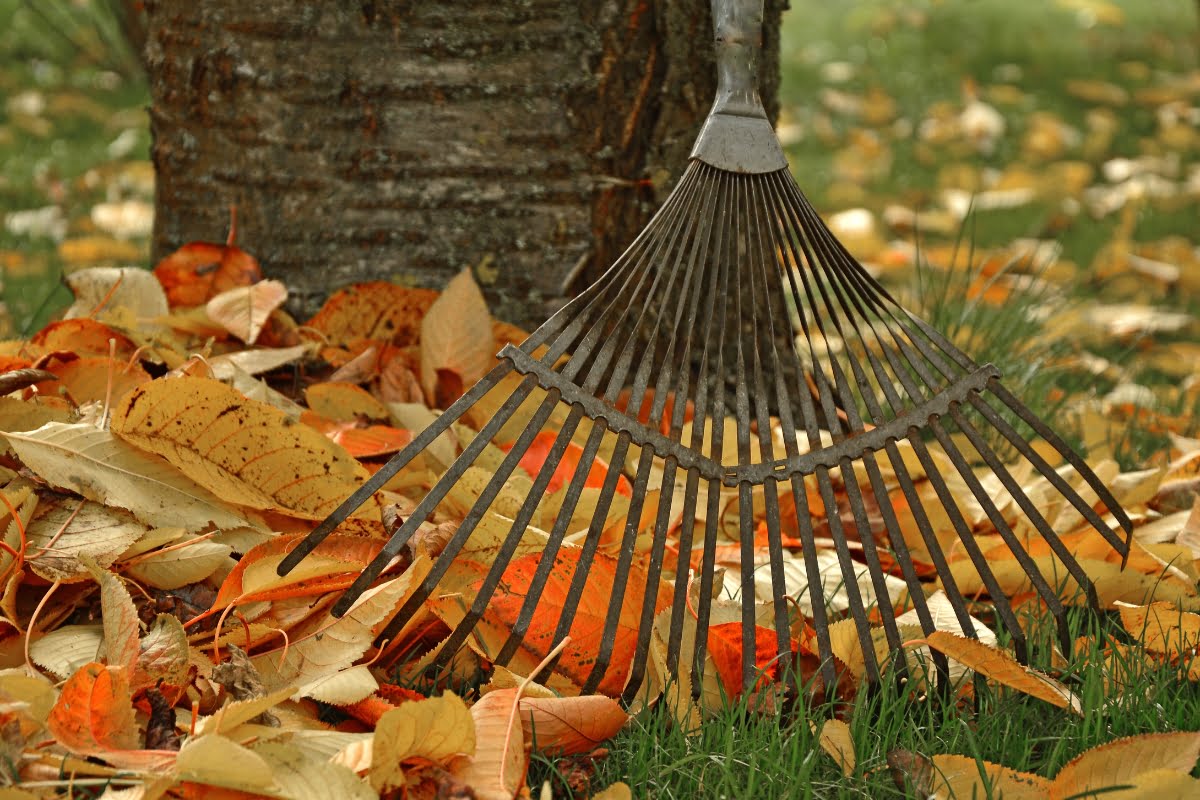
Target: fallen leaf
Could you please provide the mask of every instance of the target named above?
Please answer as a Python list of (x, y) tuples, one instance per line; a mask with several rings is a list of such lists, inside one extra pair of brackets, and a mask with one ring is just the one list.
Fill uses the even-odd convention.
[(1173, 770), (1186, 774), (1191, 772), (1200, 758), (1200, 733), (1175, 732), (1145, 734), (1123, 738), (1090, 749), (1063, 766), (1054, 779), (1049, 790), (1050, 800), (1065, 800), (1120, 786), (1134, 786), (1139, 775), (1156, 770)]
[(932, 631), (922, 642), (994, 681), (1080, 715), (1082, 711), (1079, 698), (1057, 681), (1017, 662), (1009, 653), (975, 640), (944, 631)]
[(129, 679), (124, 668), (89, 662), (67, 680), (47, 720), (47, 725), (59, 744), (80, 755), (97, 757), (121, 768), (153, 771), (166, 769), (175, 762), (176, 753), (168, 751), (138, 750), (138, 730), (130, 695)]
[(484, 376), (495, 364), (495, 347), (492, 332), (492, 321), (485, 301), (469, 270), (463, 270), (451, 280), (444, 291), (428, 309), (421, 321), (420, 336), (420, 379), (427, 398), (441, 408), (447, 407), (461, 392)]
[(91, 425), (51, 422), (33, 432), (4, 434), (24, 464), (52, 485), (72, 490), (95, 502), (124, 508), (148, 525), (179, 525), (191, 530), (202, 530), (211, 524), (223, 527), (240, 527), (248, 524), (246, 520), (214, 495), (161, 459), (145, 454), (108, 432)]
[[(830, 755), (842, 770), (844, 775), (848, 777), (854, 773), (856, 766), (856, 758), (852, 734), (848, 725), (844, 721), (836, 719), (827, 719), (821, 725), (818, 741), (823, 750)], [(816, 722), (809, 722), (815, 732)]]
[(279, 280), (263, 280), (248, 286), (231, 288), (211, 298), (205, 305), (205, 310), (210, 319), (222, 326), (234, 336), (248, 344), (256, 342), (271, 313), (281, 306), (287, 298), (287, 287)]
[(376, 726), (371, 767), (369, 774), (371, 785), (378, 791), (405, 786), (404, 762), (431, 762), (450, 767), (460, 756), (472, 756), (476, 751), (476, 727), (473, 713), (459, 697), (453, 694), (444, 694), (437, 697), (406, 703), (384, 715)]
[[(217, 381), (203, 378), (182, 377), (152, 381), (129, 394), (114, 411), (111, 430), (123, 439), (144, 450), (163, 456), (183, 473), (213, 493), (241, 505), (275, 511), (303, 519), (322, 520), (366, 479), (367, 473), (349, 454), (310, 428), (290, 422), (282, 412), (247, 397)], [(360, 508), (358, 515), (372, 515), (372, 503)]]

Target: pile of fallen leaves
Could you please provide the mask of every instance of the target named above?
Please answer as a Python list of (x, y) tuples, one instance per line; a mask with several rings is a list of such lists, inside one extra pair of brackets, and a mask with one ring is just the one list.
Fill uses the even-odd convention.
[[(330, 615), (331, 604), (379, 552), (397, 515), (405, 517), (514, 387), (504, 381), (284, 578), (276, 573), (283, 556), (368, 476), (495, 364), (494, 352), (525, 333), (492, 319), (468, 271), (440, 293), (376, 282), (343, 288), (304, 326), (284, 313), (285, 286), (263, 278), (255, 259), (233, 246), (196, 243), (163, 260), (153, 271), (95, 267), (67, 278), (77, 300), (64, 316), (27, 340), (0, 344), (0, 778), (23, 786), (13, 799), (102, 786), (122, 797), (236, 797), (513, 796), (523, 794), (531, 749), (569, 760), (581, 795), (600, 746), (629, 719), (612, 697), (625, 689), (643, 598), (648, 541), (661, 498), (650, 492), (635, 523), (643, 533), (620, 617), (616, 654), (596, 696), (578, 696), (595, 654), (595, 627), (607, 612), (632, 486), (620, 478), (569, 638), (552, 651), (549, 643), (607, 473), (629, 465), (595, 462), (526, 641), (505, 669), (490, 662), (511, 631), (582, 449), (572, 445), (547, 489), (479, 626), (440, 674), (429, 676), (433, 653), (466, 612), (549, 450), (563, 416), (556, 415), (499, 493), (432, 596), (409, 618), (393, 622), (533, 411), (519, 410), (371, 588), (340, 618)], [(1122, 475), (1111, 460), (1094, 465), (1138, 524), (1128, 565), (1035, 473), (1023, 482), (1096, 585), (1099, 598), (1143, 644), (1110, 646), (1197, 677), (1191, 658), (1200, 639), (1197, 587), (1200, 513), (1190, 506), (1200, 468), (1200, 442), (1181, 439), (1170, 465)], [(747, 552), (737, 540), (737, 492), (724, 499), (712, 626), (694, 700), (686, 651), (675, 683), (666, 674), (665, 635), (676, 574), (665, 571), (657, 587), (649, 669), (638, 705), (664, 703), (689, 728), (741, 689), (740, 558), (768, 564), (765, 534)], [(941, 590), (902, 492), (889, 498), (927, 587), (938, 630), (926, 637), (909, 610), (898, 619), (916, 695), (939, 677), (921, 667), (931, 649), (948, 656), (955, 691), (971, 692), (969, 673), (1079, 713), (1081, 700), (1058, 680), (1018, 664), (981, 621), (968, 640)], [(812, 588), (794, 536), (784, 566), (801, 656), (813, 590), (837, 613), (847, 608), (846, 581), (833, 549), (817, 552), (824, 585)], [(960, 502), (1003, 590), (1019, 603), (1039, 603), (1021, 567), (964, 486)], [(865, 678), (865, 658), (850, 620), (830, 630), (848, 694)], [(959, 587), (978, 599), (987, 597), (949, 522), (937, 529)], [(853, 771), (852, 748), (831, 719), (820, 740), (828, 752)], [(1063, 574), (1055, 555), (1035, 542), (1029, 548), (1045, 574)], [(770, 619), (770, 582), (750, 588)], [(551, 657), (558, 659), (544, 686), (528, 679)], [(1017, 514), (1013, 500), (988, 482), (1003, 514)], [(1059, 472), (1107, 514), (1069, 466)], [(869, 602), (876, 588), (860, 564), (858, 588)], [(898, 577), (886, 583), (898, 608), (907, 589)], [(764, 645), (757, 663), (770, 676), (776, 653)], [(1069, 787), (1094, 786), (1078, 768)], [(926, 480), (917, 482), (923, 500), (936, 496)], [(671, 546), (677, 551), (681, 519), (673, 520)], [(828, 537), (828, 521), (817, 518), (818, 537)], [(601, 794), (629, 796), (621, 783)], [(1113, 692), (1122, 678), (1114, 660)]]

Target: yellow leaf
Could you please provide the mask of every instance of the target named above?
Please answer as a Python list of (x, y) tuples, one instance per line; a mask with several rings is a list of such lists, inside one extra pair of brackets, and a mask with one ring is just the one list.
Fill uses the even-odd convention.
[(51, 494), (40, 501), (27, 527), (29, 567), (38, 575), (50, 581), (77, 582), (88, 574), (81, 559), (91, 561), (101, 567), (107, 567), (147, 532), (147, 528), (128, 512), (71, 496)]
[(1200, 733), (1175, 732), (1147, 734), (1120, 739), (1088, 750), (1064, 766), (1058, 773), (1050, 787), (1050, 800), (1063, 800), (1112, 787), (1134, 785), (1135, 779), (1143, 773), (1166, 769), (1189, 773), (1200, 758)]
[(1177, 654), (1195, 649), (1200, 643), (1200, 615), (1182, 611), (1171, 603), (1157, 602), (1146, 606), (1133, 606), (1121, 604), (1118, 608), (1123, 625), (1128, 632), (1140, 640), (1147, 651), (1163, 654)]
[[(849, 776), (853, 774), (856, 764), (856, 758), (852, 736), (849, 726), (843, 720), (830, 719), (825, 721), (821, 727), (818, 740), (821, 747), (830, 755), (843, 771), (844, 775)], [(815, 722), (810, 722), (810, 726), (815, 730), (816, 726)]]
[[(937, 755), (932, 758), (933, 766), (932, 782), (933, 797), (949, 800), (995, 797), (1005, 800), (1043, 800), (1051, 783), (1046, 779), (1030, 773), (1019, 772), (1003, 766), (958, 755)], [(982, 773), (986, 774), (986, 781)]]
[(100, 588), (101, 612), (104, 634), (104, 645), (107, 664), (125, 669), (128, 680), (132, 678), (140, 651), (139, 637), (140, 629), (138, 613), (129, 594), (121, 580), (115, 575), (98, 567), (85, 557), (84, 564)]
[(295, 638), (281, 653), (269, 652), (254, 656), (252, 660), (268, 689), (290, 686), (318, 685), (319, 680), (330, 676), (350, 665), (366, 651), (373, 641), (379, 628), (416, 589), (428, 573), (431, 561), (421, 556), (402, 575), (367, 591), (343, 617), (335, 618), (326, 612), (307, 622), (305, 629), (294, 629), (289, 632)]
[[(112, 431), (141, 449), (161, 455), (194, 481), (224, 499), (257, 509), (272, 510), (303, 519), (322, 520), (368, 476), (366, 470), (341, 448), (311, 428), (291, 422), (281, 411), (253, 400), (215, 380), (191, 377), (152, 380), (127, 395), (113, 414)], [(359, 512), (371, 514), (370, 503)]]
[(180, 526), (194, 532), (212, 525), (222, 527), (246, 526), (248, 522), (222, 501), (164, 461), (147, 455), (108, 432), (91, 425), (50, 422), (35, 431), (5, 434), (24, 464), (52, 485), (72, 490), (98, 503), (126, 509), (145, 524), (160, 526)]
[(252, 751), (268, 763), (280, 796), (293, 800), (375, 800), (377, 794), (353, 772), (344, 766), (321, 759), (314, 759), (290, 742), (270, 741), (256, 745)]
[(274, 794), (275, 783), (269, 763), (251, 750), (219, 735), (211, 734), (191, 739), (182, 745), (176, 761), (176, 773), (181, 780), (243, 791)]
[[(494, 365), (496, 348), (492, 333), (492, 321), (483, 296), (467, 268), (453, 278), (439, 297), (430, 307), (421, 321), (420, 350), (420, 379), (427, 398), (443, 408), (466, 388), (482, 378)], [(446, 379), (445, 373), (453, 373), (457, 378), (457, 393), (451, 386), (442, 386)], [(443, 388), (455, 396), (440, 397)]]
[(372, 786), (378, 791), (405, 786), (403, 763), (418, 760), (431, 761), (448, 767), (458, 756), (470, 756), (476, 752), (476, 728), (473, 711), (469, 711), (461, 698), (451, 693), (437, 697), (405, 703), (383, 715), (376, 726), (371, 766), (369, 775)]
[(1049, 677), (1022, 665), (1006, 652), (977, 641), (943, 631), (933, 631), (924, 640), (926, 644), (992, 680), (1057, 706), (1082, 715), (1079, 699), (1063, 685)]

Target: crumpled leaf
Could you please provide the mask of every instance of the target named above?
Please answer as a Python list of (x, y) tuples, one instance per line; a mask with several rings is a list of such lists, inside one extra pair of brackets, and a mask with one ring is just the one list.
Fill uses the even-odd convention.
[(127, 309), (145, 324), (168, 313), (167, 298), (161, 285), (151, 272), (135, 267), (114, 268), (110, 267), (99, 267), (73, 271), (65, 279), (75, 296), (75, 302), (64, 313), (64, 319), (95, 316), (100, 312), (118, 308)]
[(100, 758), (118, 767), (139, 770), (162, 771), (175, 762), (175, 752), (138, 749), (138, 730), (131, 699), (127, 671), (121, 667), (91, 663), (85, 665), (67, 680), (47, 720), (47, 725), (59, 744), (78, 754)]
[[(367, 591), (342, 618), (337, 619), (326, 613), (311, 623), (314, 635), (292, 640), (283, 654), (265, 653), (252, 659), (268, 688), (295, 685), (310, 685), (343, 669), (362, 655), (372, 643), (380, 625), (414, 592), (429, 571), (429, 560), (423, 558), (417, 560), (400, 576)], [(303, 635), (304, 631), (292, 631), (292, 636)]]
[(28, 546), (27, 563), (36, 574), (50, 581), (75, 582), (87, 576), (87, 569), (80, 559), (90, 559), (101, 567), (108, 567), (129, 547), (147, 532), (147, 528), (128, 512), (79, 498), (62, 495), (51, 495), (41, 499), (27, 528)]

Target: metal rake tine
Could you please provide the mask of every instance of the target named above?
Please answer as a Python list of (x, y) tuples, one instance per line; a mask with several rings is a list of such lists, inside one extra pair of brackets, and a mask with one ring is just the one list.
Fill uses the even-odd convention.
[[(849, 608), (863, 652), (866, 672), (870, 680), (876, 680), (880, 674), (870, 630), (871, 628), (862, 599), (853, 562), (847, 546), (845, 530), (841, 523), (840, 510), (834, 492), (828, 468), (823, 466), (816, 469), (815, 474), (841, 570), (844, 578)], [(835, 359), (829, 359), (837, 389), (830, 386), (823, 370), (814, 370), (818, 397), (827, 421), (838, 419), (834, 396), (840, 399), (848, 414), (853, 412), (857, 430), (863, 429), (854, 409), (854, 400), (844, 376)], [(802, 270), (800, 276), (805, 288), (805, 294), (814, 310), (817, 305), (806, 274)], [(806, 338), (814, 364), (819, 362), (810, 334), (806, 331)], [(820, 314), (814, 314), (814, 321), (819, 332), (828, 340)], [(854, 480), (852, 467), (849, 471), (842, 469), (844, 481)], [(865, 519), (865, 509), (854, 510), (856, 519)], [(830, 314), (836, 325), (836, 314)], [(824, 591), (823, 579), (820, 591)], [(810, 584), (810, 594), (814, 587)]]
[[(741, 681), (743, 691), (749, 691), (755, 683), (755, 633), (756, 621), (754, 611), (754, 532), (752, 491), (750, 481), (743, 480), (738, 483), (740, 549), (739, 568), (741, 587), (740, 593), (742, 646)], [(751, 464), (750, 435), (750, 414), (744, 333), (740, 328), (734, 334), (735, 355), (734, 415), (736, 423), (737, 458), (740, 465)], [(744, 190), (746, 181), (735, 177), (735, 193), (733, 226), (741, 234), (730, 238), (736, 263), (748, 263), (751, 259), (746, 251), (748, 234), (742, 227), (749, 227), (749, 202)], [(736, 280), (733, 286), (734, 292), (735, 320), (744, 320), (743, 280)], [(756, 330), (753, 305), (751, 302), (752, 330)]]
[[(873, 492), (878, 499), (886, 530), (909, 591), (909, 595), (923, 628), (931, 630), (934, 623), (925, 599), (924, 591), (893, 508), (873, 451), (864, 451), (862, 458)], [(887, 600), (889, 613), (884, 615), (883, 624), (889, 644), (894, 650), (900, 647), (899, 634), (890, 600), (887, 594), (874, 536), (862, 520), (855, 518), (864, 535), (864, 551), (878, 596)], [(824, 270), (824, 261), (817, 257), (802, 229), (794, 225), (789, 228), (791, 247), (788, 251), (794, 264), (801, 262), (794, 247), (799, 247), (805, 261), (814, 269)], [(790, 197), (791, 202), (783, 201), (778, 205), (793, 212), (787, 219), (795, 221), (803, 210), (796, 207), (795, 195), (800, 192), (792, 181), (782, 181), (781, 199)], [(879, 421), (886, 417), (873, 392), (863, 389), (862, 396), (872, 420)], [(872, 351), (864, 344), (864, 351), (875, 375), (881, 384), (891, 385), (885, 370)], [(834, 292), (845, 309), (844, 289), (859, 310), (857, 295), (848, 287), (831, 280)], [(800, 292), (793, 270), (785, 270), (792, 295), (798, 298)], [(846, 492), (860, 492), (856, 476), (850, 473)], [(889, 394), (888, 402), (898, 413), (900, 400), (896, 394)], [(866, 314), (861, 314), (878, 339), (878, 335)], [(853, 322), (854, 316), (846, 309), (846, 317)], [(858, 368), (857, 361), (851, 361), (852, 367)], [(904, 661), (899, 661), (902, 668), (906, 666)], [(944, 668), (944, 658), (939, 665)], [(860, 386), (866, 381), (860, 379)]]
[[(783, 406), (789, 402), (779, 375), (780, 365), (777, 343), (776, 318), (771, 301), (770, 275), (774, 247), (777, 243), (763, 211), (764, 205), (760, 187), (752, 183), (752, 199), (750, 210), (754, 218), (752, 226), (756, 233), (757, 263), (762, 273), (754, 269), (749, 270), (751, 326), (754, 331), (761, 330), (758, 314), (761, 307), (770, 341), (768, 369), (773, 370), (781, 421), (783, 416)], [(786, 581), (784, 573), (781, 522), (777, 479), (769, 478), (762, 483), (771, 585), (777, 648), (776, 663), (782, 674), (791, 679), (791, 636)], [(764, 359), (760, 347), (755, 347), (752, 354), (755, 391), (755, 417), (757, 422), (760, 454), (762, 461), (776, 461), (769, 411), (767, 405), (768, 394), (764, 380)]]
[(283, 559), (277, 569), (278, 575), (285, 576), (377, 491), (455, 422), (476, 402), (513, 369), (511, 363), (505, 361), (499, 364), (462, 396), (369, 478), (345, 500)]
[[(578, 464), (567, 487), (566, 493), (529, 588), (526, 599), (505, 643), (494, 662), (501, 665), (507, 664), (523, 641), (553, 567), (575, 509), (582, 494), (590, 469), (607, 428), (603, 419), (595, 422), (585, 444)], [(575, 407), (571, 414), (578, 420), (582, 415), (582, 411)]]
[(392, 536), (377, 555), (333, 606), (331, 612), (336, 618), (344, 615), (358, 598), (373, 582), (405, 545), (412, 535), (484, 449), (494, 435), (507, 421), (536, 385), (534, 376), (527, 376), (475, 438), (468, 445), (447, 471), (420, 502), (409, 517)]
[(647, 572), (646, 588), (643, 593), (642, 609), (639, 619), (637, 642), (626, 688), (621, 697), (621, 702), (627, 706), (632, 702), (643, 680), (649, 651), (649, 645), (656, 614), (656, 593), (650, 590), (659, 583), (664, 556), (665, 543), (671, 516), (676, 475), (678, 470), (675, 457), (668, 455), (664, 461), (663, 474)]
[[(545, 479), (540, 491), (536, 484), (517, 515), (520, 525), (514, 524), (467, 616), (442, 646), (439, 662), (447, 661), (482, 616), (526, 525), (569, 442), (561, 430), (553, 448), (562, 448), (554, 466), (547, 471), (545, 463), (537, 479)], [(552, 389), (543, 406), (530, 422), (502, 464), (501, 470), (491, 479), (483, 496), (460, 526), (460, 533), (465, 526), (469, 531), (459, 539), (458, 532), (438, 560), (447, 561), (453, 558), (495, 495), (550, 414), (558, 400), (557, 392)], [(621, 337), (609, 336), (591, 366), (585, 387), (595, 386), (604, 372)], [(587, 344), (601, 328), (599, 320), (585, 336), (585, 346), (573, 356), (563, 370), (563, 377), (570, 380), (585, 362), (590, 348)], [(630, 277), (636, 277), (640, 287), (651, 273), (646, 264), (639, 260)], [(610, 389), (622, 379), (622, 370), (619, 361), (610, 377)], [(650, 292), (654, 291), (662, 276), (660, 271), (654, 271)], [(619, 324), (630, 316), (630, 308), (621, 309)], [(592, 465), (580, 463), (576, 468), (586, 475)], [(479, 504), (495, 485), (486, 505)], [(677, 270), (673, 270), (668, 286), (673, 285)]]
[[(409, 619), (432, 593), (467, 541), (534, 439), (538, 430), (553, 410), (558, 401), (557, 390), (551, 389), (528, 426), (505, 456), (442, 551), (434, 561), (430, 571), (421, 585), (408, 599), (394, 619), (402, 624)], [(426, 517), (414, 515), (404, 525), (410, 525), (415, 518), (418, 524)]]
[[(531, 487), (485, 577), (468, 612), (452, 631), (450, 635), (440, 646), (441, 651), (434, 667), (439, 670), (446, 665), (484, 614), (494, 593), (516, 550), (525, 531), (544, 495), (545, 491), (570, 443), (582, 412), (573, 408), (573, 418), (569, 417), (559, 432)], [(532, 434), (523, 447), (520, 438), (512, 450), (526, 452), (532, 439)], [(535, 426), (531, 424), (525, 433), (536, 432), (540, 425)]]
[[(1063, 562), (1065, 567), (1082, 587), (1086, 587), (1090, 599), (1094, 599), (1094, 587), (1043, 516), (1021, 489), (1009, 471), (980, 433), (962, 413), (961, 409), (955, 408), (950, 412), (954, 421), (1031, 522)], [(1066, 623), (1065, 610), (1058, 594), (1049, 584), (1027, 551), (1022, 547), (1014, 532), (1004, 519), (994, 502), (972, 474), (968, 484), (979, 500), (992, 523), (1006, 543), (1055, 618), (1064, 652), (1070, 651), (1070, 636)], [(943, 447), (954, 443), (946, 436)]]
[[(1076, 504), (1078, 496), (1074, 490), (1065, 493), (1062, 488), (1056, 485), (1064, 495), (1113, 546), (1123, 556), (1122, 567), (1126, 564), (1134, 534), (1132, 521), (1104, 484), (1085, 461), (1042, 421), (1027, 408), (998, 381), (989, 382), (989, 390), (1057, 451), (1078, 473), (1093, 490), (1127, 535), (1126, 541), (1121, 541), (1095, 514), (1080, 498), (1078, 502), (1087, 507), (1090, 513), (1086, 512)], [(1055, 483), (1054, 477), (1047, 473), (1046, 477)], [(1050, 473), (1057, 477), (1057, 472), (1051, 469)]]
[(707, 639), (711, 611), (713, 582), (715, 574), (715, 551), (719, 519), (721, 482), (713, 480), (709, 484), (707, 514), (705, 524), (705, 537), (700, 574), (700, 589), (697, 601), (696, 618), (696, 634), (691, 679), (693, 698), (698, 699), (701, 693), (705, 662), (707, 655)]
[[(580, 554), (572, 574), (572, 578), (551, 644), (554, 648), (567, 636), (573, 624), (586, 583), (586, 579), (592, 565), (607, 518), (612, 499), (616, 492), (616, 486), (621, 475), (618, 469), (610, 469), (600, 493), (596, 508)], [(623, 463), (630, 439), (628, 433), (622, 431), (618, 435), (613, 457), (613, 463)], [(543, 671), (551, 671), (557, 663), (557, 658), (545, 667)]]
[[(642, 447), (632, 491), (632, 496), (617, 563), (612, 594), (608, 600), (608, 610), (601, 636), (600, 647), (591, 671), (582, 688), (584, 694), (593, 693), (605, 675), (610, 664), (630, 573), (637, 534), (651, 466), (655, 455), (650, 444)], [(648, 584), (644, 589), (647, 593), (651, 590)]]
[[(1001, 589), (960, 509), (944, 478), (934, 462), (924, 441), (917, 437), (910, 440), (931, 484), (948, 514), (952, 525), (980, 576), (1004, 625), (1013, 639), (1013, 647), (1018, 660), (1024, 663), (1028, 662), (1027, 639), (1017, 620), (1006, 595)], [(964, 476), (970, 472), (970, 466), (956, 447), (948, 456), (960, 475)], [(937, 419), (931, 419), (930, 426), (939, 441), (946, 437)], [(954, 579), (948, 568), (942, 578), (943, 584)], [(979, 638), (973, 626), (968, 633), (972, 638)]]
[[(664, 460), (657, 512), (654, 525), (642, 609), (639, 619), (637, 642), (626, 688), (620, 701), (627, 706), (632, 702), (643, 679), (656, 612), (657, 593), (650, 590), (659, 584), (665, 553), (665, 545), (673, 507), (678, 465), (676, 457), (668, 452)], [(665, 369), (660, 373), (648, 422), (651, 428), (657, 426), (665, 410), (667, 387), (673, 385), (674, 396), (668, 438), (674, 442), (680, 439), (686, 411), (689, 382), (689, 366), (684, 359), (671, 380), (671, 369)], [(707, 255), (708, 237), (697, 237), (689, 259), (688, 274), (692, 287), (685, 326), (685, 339), (682, 349), (685, 358), (691, 351), (704, 280), (690, 280), (697, 263), (703, 263)], [(669, 365), (672, 361), (681, 304), (677, 314), (676, 325), (664, 362)], [(709, 218), (715, 201), (713, 193), (708, 193), (702, 218)], [(705, 380), (703, 370), (699, 381)], [(686, 589), (686, 579), (681, 582)]]

